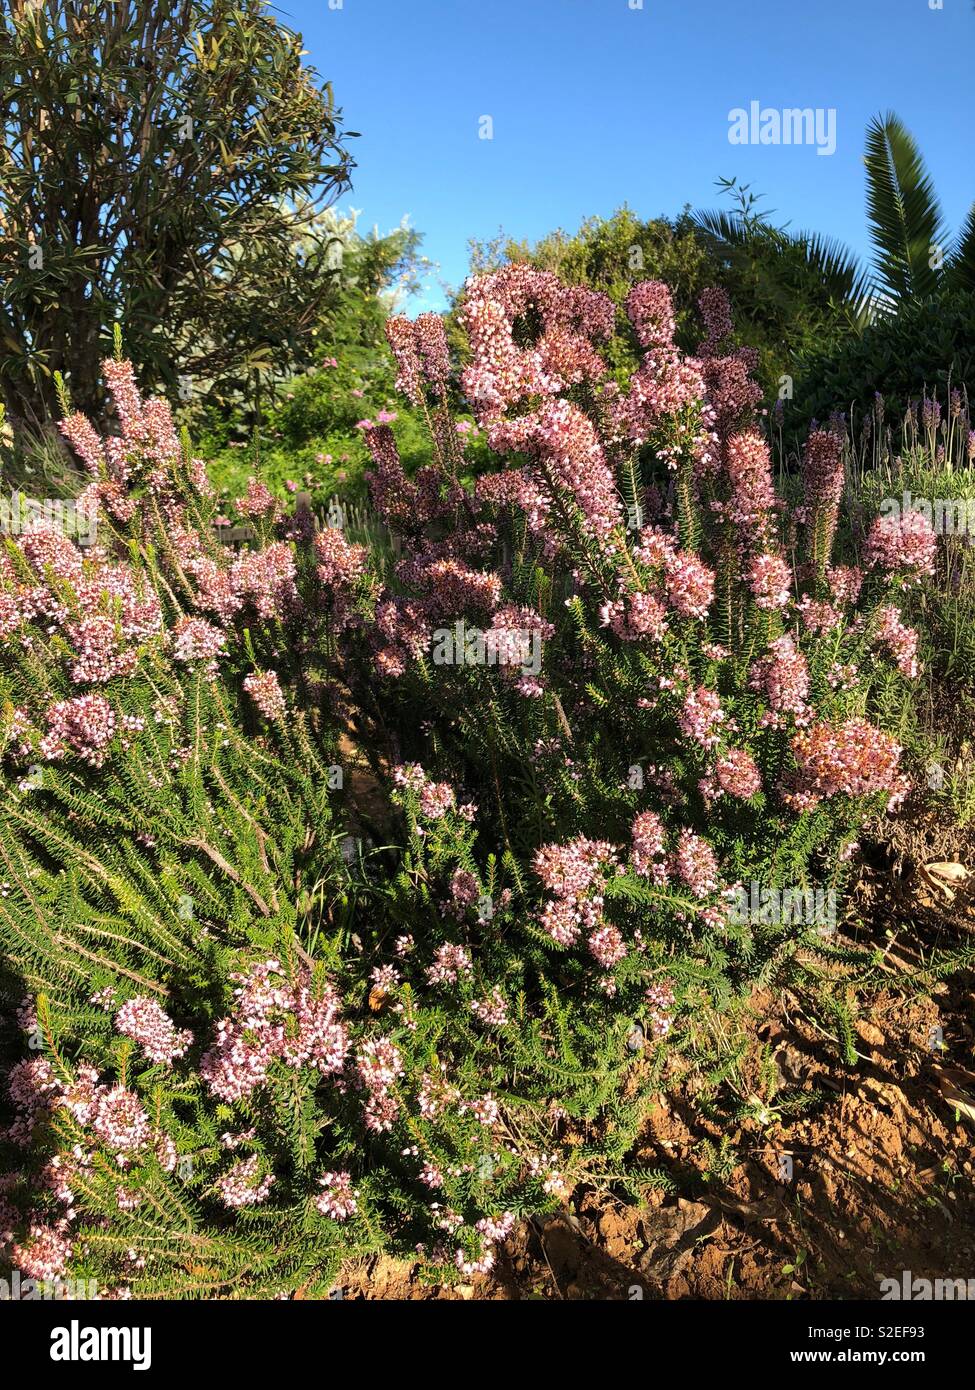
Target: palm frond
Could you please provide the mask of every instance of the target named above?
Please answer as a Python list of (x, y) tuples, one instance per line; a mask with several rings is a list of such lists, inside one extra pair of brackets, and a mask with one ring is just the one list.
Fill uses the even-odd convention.
[(737, 212), (727, 212), (723, 210), (703, 210), (693, 213), (693, 220), (696, 226), (716, 240), (724, 243), (729, 247), (742, 247), (759, 243), (786, 245), (789, 239), (788, 234), (771, 224), (755, 219), (747, 220)]
[(881, 294), (896, 301), (922, 298), (937, 290), (940, 275), (933, 262), (935, 249), (945, 244), (945, 230), (941, 208), (915, 139), (892, 111), (884, 117), (875, 117), (867, 129), (865, 161), (867, 172), (867, 213), (875, 251), (876, 287)]
[(796, 251), (800, 252), (809, 270), (819, 277), (830, 298), (836, 303), (845, 305), (855, 321), (865, 321), (868, 316), (872, 295), (871, 275), (861, 265), (854, 253), (834, 238), (819, 233), (793, 232), (767, 223), (749, 222), (738, 214), (717, 210), (695, 212), (694, 221), (696, 226), (723, 246), (728, 254), (743, 250), (760, 250), (765, 254), (788, 253), (791, 259)]
[(973, 203), (959, 233), (948, 264), (948, 275), (953, 285), (968, 290), (975, 290), (975, 203)]
[(722, 210), (704, 210), (693, 213), (693, 223), (716, 240), (735, 246), (743, 245), (749, 238), (751, 233), (739, 215)]
[(808, 266), (819, 274), (831, 298), (838, 303), (846, 303), (857, 319), (867, 319), (872, 298), (872, 278), (869, 270), (862, 266), (856, 254), (838, 240), (823, 234), (801, 232), (794, 237), (794, 241), (803, 248)]

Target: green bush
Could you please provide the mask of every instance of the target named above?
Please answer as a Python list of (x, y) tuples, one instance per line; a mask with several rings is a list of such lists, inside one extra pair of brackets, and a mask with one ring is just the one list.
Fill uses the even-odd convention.
[(951, 388), (975, 387), (975, 293), (948, 289), (929, 299), (903, 304), (895, 315), (878, 317), (863, 333), (834, 349), (807, 354), (797, 375), (796, 398), (786, 406), (787, 427), (801, 436), (811, 419), (827, 420), (833, 412), (871, 412), (878, 392), (883, 398), (889, 421), (902, 416), (910, 403), (934, 395), (944, 402)]

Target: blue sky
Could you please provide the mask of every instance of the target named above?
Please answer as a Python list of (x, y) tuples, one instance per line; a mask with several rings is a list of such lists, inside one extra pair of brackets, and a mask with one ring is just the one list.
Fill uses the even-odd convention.
[[(534, 240), (559, 226), (572, 231), (589, 214), (607, 216), (624, 201), (643, 217), (720, 204), (713, 180), (732, 175), (752, 184), (779, 221), (837, 236), (863, 255), (868, 251), (862, 160), (865, 128), (872, 115), (893, 108), (918, 139), (952, 230), (959, 226), (975, 195), (975, 161), (970, 150), (975, 121), (975, 8), (969, 0), (881, 0), (641, 0), (567, 0), (340, 0), (284, 0), (276, 7), (284, 21), (303, 33), (310, 60), (332, 82), (348, 126), (363, 133), (353, 144), (359, 166), (347, 204), (362, 210), (361, 225), (389, 230), (407, 213), (446, 282), (458, 285), (467, 273), (467, 239), (504, 233)], [(836, 152), (828, 157), (805, 145), (731, 145), (728, 113), (755, 101), (763, 108), (833, 108), (836, 113)], [(434, 279), (413, 309), (441, 306), (443, 298)], [(479, 139), (479, 120), (493, 119), (493, 140)]]

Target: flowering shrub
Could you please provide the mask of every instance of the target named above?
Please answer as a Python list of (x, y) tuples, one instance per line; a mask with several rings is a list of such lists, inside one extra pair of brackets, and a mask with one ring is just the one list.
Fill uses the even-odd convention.
[(463, 315), (472, 351), (460, 382), (499, 466), (465, 487), (465, 436), (450, 417), (451, 364), (440, 320), (390, 321), (400, 388), (430, 425), (430, 462), (407, 477), (388, 423), (367, 428), (375, 504), (395, 538), (393, 565), (304, 514), (288, 519), (256, 479), (239, 505), (257, 539), (238, 554), (218, 544), (206, 471), (177, 438), (165, 406), (140, 400), (126, 363), (107, 362), (119, 432), (104, 438), (75, 413), (62, 428), (93, 477), (83, 501), (97, 517), (99, 543), (88, 551), (43, 528), (8, 543), (0, 571), (4, 786), (0, 928), (7, 992), (29, 1046), (8, 1074), (10, 1167), (0, 1178), (0, 1236), (10, 1260), (32, 1277), (93, 1277), (114, 1293), (272, 1296), (326, 1291), (340, 1258), (381, 1248), (413, 1252), (460, 1277), (488, 1269), (518, 1215), (561, 1202), (577, 1181), (649, 1181), (625, 1162), (653, 1093), (700, 1050), (701, 1019), (765, 982), (797, 978), (836, 950), (810, 921), (734, 911), (742, 888), (837, 888), (863, 822), (906, 794), (896, 742), (869, 720), (870, 672), (880, 658), (913, 675), (916, 649), (895, 597), (929, 565), (931, 542), (916, 521), (872, 534), (864, 571), (833, 562), (843, 465), (839, 438), (817, 430), (805, 448), (802, 505), (791, 509), (776, 494), (747, 353), (726, 348), (731, 314), (720, 292), (702, 297), (705, 337), (696, 358), (677, 350), (666, 287), (639, 284), (625, 306), (644, 356), (625, 386), (608, 378), (602, 354), (619, 326), (609, 300), (517, 265), (470, 283)]
[[(524, 1119), (508, 1152), (499, 1139), (500, 1111), (474, 1055), (458, 1060), (463, 1038), (444, 1048), (449, 997), (418, 1006), (393, 964), (380, 970), (362, 943), (391, 930), (382, 888), (355, 868), (355, 840), (339, 830), (347, 788), (336, 739), (350, 712), (336, 657), (345, 635), (370, 617), (374, 595), (363, 549), (301, 516), (287, 520), (257, 481), (239, 506), (256, 530), (255, 545), (236, 554), (216, 539), (213, 500), (202, 466), (180, 446), (165, 408), (139, 399), (126, 363), (107, 362), (119, 431), (103, 440), (83, 417), (69, 414), (62, 428), (93, 476), (83, 499), (99, 542), (86, 550), (44, 525), (7, 542), (2, 561), (3, 814), (0, 818), (2, 993), (16, 1015), (22, 1047), (4, 1083), (6, 1164), (0, 1167), (0, 1248), (31, 1279), (96, 1278), (103, 1294), (284, 1296), (327, 1292), (340, 1258), (389, 1246), (424, 1247), (458, 1273), (488, 1267), (514, 1219), (506, 1197), (534, 1206), (552, 1199), (561, 1179), (542, 1151), (525, 1146), (536, 1127)], [(499, 1021), (494, 999), (467, 1026), (468, 1036)]]
[[(635, 1010), (648, 973), (672, 969), (674, 954), (721, 959), (720, 975), (751, 976), (763, 962), (794, 948), (794, 933), (729, 924), (727, 893), (751, 877), (768, 884), (837, 882), (863, 817), (903, 798), (906, 788), (895, 742), (865, 721), (875, 658), (891, 656), (906, 675), (916, 674), (914, 635), (901, 623), (893, 598), (930, 566), (935, 536), (921, 514), (877, 521), (867, 544), (867, 571), (832, 563), (844, 474), (841, 439), (824, 429), (810, 435), (803, 458), (801, 505), (790, 509), (775, 493), (767, 444), (753, 417), (758, 398), (747, 352), (724, 349), (732, 321), (721, 291), (701, 296), (706, 336), (695, 359), (673, 347), (674, 316), (666, 286), (650, 282), (634, 287), (625, 307), (645, 354), (627, 389), (608, 379), (598, 350), (616, 327), (608, 300), (518, 264), (470, 284), (464, 314), (473, 352), (462, 382), (491, 445), (508, 465), (478, 478), (472, 495), (455, 485), (456, 448), (443, 403), (443, 361), (404, 319), (389, 325), (402, 383), (416, 401), (425, 381), (431, 402), (436, 467), (414, 481), (399, 472), (392, 431), (370, 431), (375, 501), (402, 539), (403, 558), (377, 601), (370, 668), (360, 672), (357, 707), (374, 713), (368, 746), (395, 728), (389, 751), (424, 768), (411, 779), (443, 777), (477, 801), (476, 841), (504, 861), (504, 882), (530, 920), (524, 928), (570, 954), (557, 967), (583, 989), (616, 996), (627, 982), (626, 1009)], [(443, 629), (507, 636), (480, 655), (469, 643), (446, 660), (436, 640)], [(439, 845), (436, 825), (424, 834), (424, 849)]]

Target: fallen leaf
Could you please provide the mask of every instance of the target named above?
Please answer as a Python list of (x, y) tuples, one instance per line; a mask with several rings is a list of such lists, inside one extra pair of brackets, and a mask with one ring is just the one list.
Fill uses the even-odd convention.
[(929, 888), (942, 894), (946, 901), (953, 902), (958, 888), (962, 887), (971, 874), (965, 866), (955, 861), (947, 862), (937, 861), (920, 866), (919, 873), (922, 880)]
[(968, 1119), (970, 1123), (975, 1124), (975, 1095), (962, 1089), (959, 1083), (959, 1079), (971, 1077), (970, 1073), (938, 1068), (936, 1072), (938, 1085), (943, 1097), (956, 1112)]

